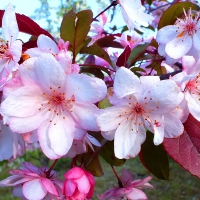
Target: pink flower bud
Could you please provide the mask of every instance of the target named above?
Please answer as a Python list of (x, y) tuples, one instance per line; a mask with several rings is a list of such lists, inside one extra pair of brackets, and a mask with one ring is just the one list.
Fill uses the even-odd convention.
[(79, 167), (75, 167), (66, 172), (64, 176), (66, 179), (64, 183), (63, 192), (63, 193), (66, 197), (69, 200), (80, 200), (91, 199), (93, 195), (95, 182), (93, 175), (83, 169)]

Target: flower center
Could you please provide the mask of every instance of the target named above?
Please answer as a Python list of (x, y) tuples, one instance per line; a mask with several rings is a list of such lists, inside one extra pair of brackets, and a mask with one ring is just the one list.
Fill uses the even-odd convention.
[(8, 44), (8, 42), (5, 43), (0, 37), (0, 57), (1, 59), (6, 58), (12, 59), (12, 55), (10, 53), (8, 49), (9, 49)]
[(143, 110), (142, 106), (137, 103), (136, 104), (133, 109), (134, 109), (135, 114), (138, 115), (142, 115), (144, 110)]

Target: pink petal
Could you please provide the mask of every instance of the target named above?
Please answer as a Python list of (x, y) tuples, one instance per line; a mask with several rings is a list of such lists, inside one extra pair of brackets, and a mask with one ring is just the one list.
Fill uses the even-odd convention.
[(46, 178), (42, 178), (41, 181), (43, 185), (49, 193), (54, 194), (52, 195), (58, 196), (58, 192), (55, 186), (52, 181)]
[(40, 179), (34, 179), (34, 180), (27, 182), (23, 185), (22, 190), (25, 197), (30, 200), (41, 200), (46, 196), (47, 192), (47, 191), (43, 185)]
[(142, 200), (140, 199), (144, 200), (147, 200), (148, 199), (146, 195), (143, 191), (136, 188), (132, 188), (131, 191), (131, 193), (127, 194), (126, 197), (132, 200)]
[(122, 171), (122, 177), (121, 175), (122, 182), (126, 184), (127, 185), (131, 182), (133, 181), (133, 176), (128, 170), (124, 169)]
[(76, 189), (77, 185), (73, 180), (66, 180), (64, 184), (64, 194), (68, 197), (72, 196), (74, 193)]
[(85, 173), (84, 170), (78, 167), (75, 167), (73, 168), (67, 172), (65, 173), (64, 177), (67, 179), (77, 179), (81, 178), (84, 174)]
[(32, 180), (32, 177), (24, 177), (20, 175), (13, 175), (9, 177), (8, 177), (5, 179), (1, 181), (0, 180), (0, 185), (1, 187), (10, 186), (14, 186), (28, 181)]
[(84, 174), (83, 176), (78, 179), (74, 180), (74, 182), (76, 182), (78, 186), (78, 189), (81, 193), (86, 194), (89, 192), (91, 186), (89, 181), (86, 175)]

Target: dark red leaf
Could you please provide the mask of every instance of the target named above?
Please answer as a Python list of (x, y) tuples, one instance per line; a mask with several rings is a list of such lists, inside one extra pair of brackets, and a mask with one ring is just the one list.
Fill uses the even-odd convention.
[(189, 115), (188, 119), (187, 120), (184, 124), (185, 131), (184, 132), (180, 137), (173, 139), (165, 139), (163, 143), (165, 149), (170, 156), (181, 166), (192, 174), (200, 178), (200, 122), (195, 119), (192, 115)]
[(118, 58), (116, 64), (118, 67), (125, 66), (126, 66), (126, 63), (130, 55), (131, 51), (130, 47), (127, 45), (125, 49), (122, 53)]
[[(19, 31), (22, 32), (35, 36), (40, 36), (38, 35), (43, 34), (53, 39), (54, 39), (52, 35), (47, 31), (41, 28), (38, 24), (28, 17), (27, 16), (16, 13), (17, 23), (18, 23)], [(2, 20), (4, 12), (4, 10), (0, 10), (0, 28), (2, 25)]]

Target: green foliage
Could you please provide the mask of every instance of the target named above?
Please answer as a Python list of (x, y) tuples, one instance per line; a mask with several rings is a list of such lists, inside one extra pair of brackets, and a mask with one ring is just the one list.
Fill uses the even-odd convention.
[(147, 131), (146, 138), (145, 142), (142, 144), (141, 148), (140, 157), (143, 164), (153, 175), (160, 179), (164, 180), (168, 180), (169, 178), (169, 164), (167, 154), (164, 149), (162, 145), (163, 144), (156, 146), (153, 142), (153, 137), (154, 135), (149, 131)]
[(80, 47), (85, 46), (81, 44), (87, 44), (87, 42), (85, 42), (87, 35), (90, 29), (90, 25), (92, 22), (92, 18), (93, 16), (92, 11), (88, 10), (80, 11), (79, 13), (75, 13), (73, 9), (71, 9), (64, 17), (62, 23), (61, 22), (60, 34), (61, 38), (66, 41), (69, 41), (70, 43), (69, 49), (73, 52), (74, 56), (76, 56), (79, 52), (81, 48), (78, 47), (82, 46)]
[(113, 166), (119, 166), (123, 165), (126, 161), (126, 159), (119, 159), (115, 157), (114, 150), (114, 141), (107, 141), (104, 145), (99, 152), (99, 156), (100, 154), (106, 162)]

